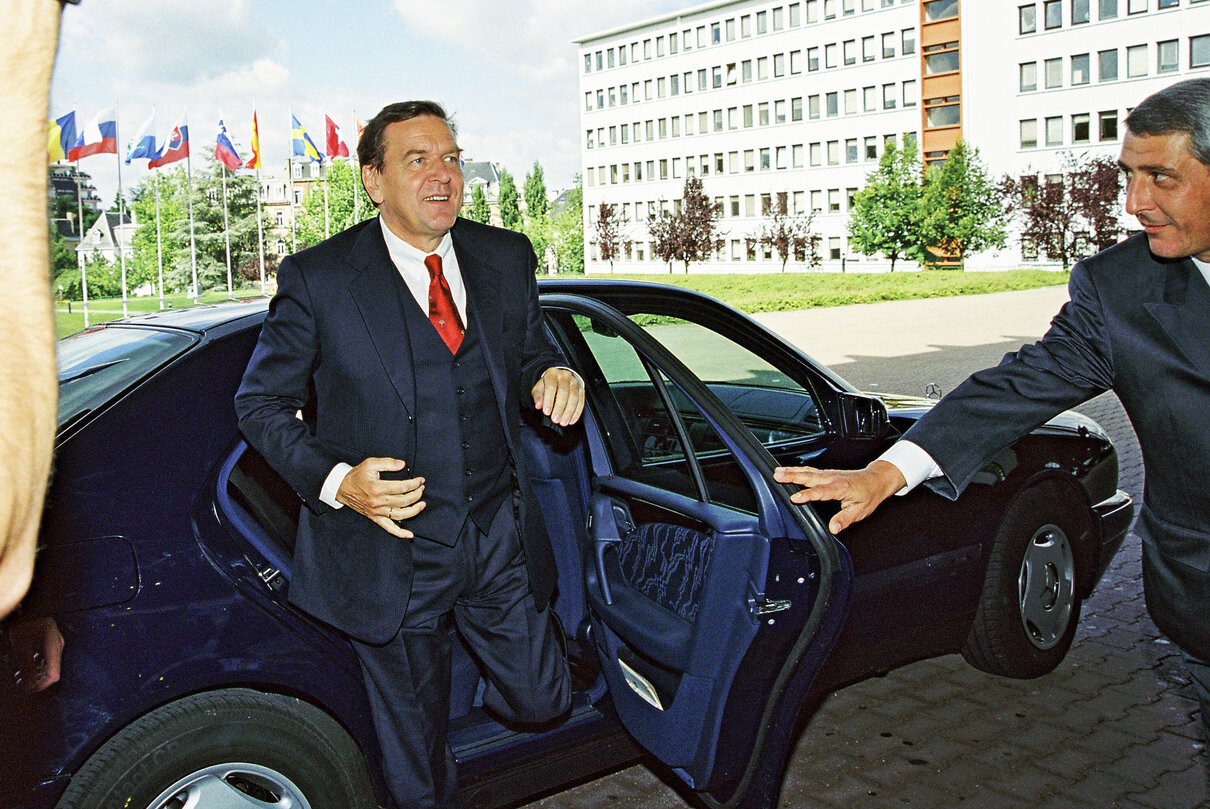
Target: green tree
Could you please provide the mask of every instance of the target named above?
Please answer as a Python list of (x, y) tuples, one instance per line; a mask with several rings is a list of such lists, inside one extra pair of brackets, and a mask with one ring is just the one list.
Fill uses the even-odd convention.
[(518, 231), (522, 229), (522, 219), (519, 207), (518, 194), (514, 179), (507, 170), (502, 169), (500, 173), (499, 208), (503, 227)]
[(765, 247), (779, 256), (784, 273), (788, 260), (792, 257), (814, 269), (820, 265), (819, 246), (822, 237), (812, 232), (813, 212), (807, 215), (796, 214), (789, 212), (788, 195), (785, 191), (776, 194), (776, 202), (766, 206), (763, 211), (766, 220), (757, 231), (746, 239), (752, 250), (756, 244)]
[(473, 189), (471, 197), (471, 204), (463, 211), (462, 215), (466, 218), (470, 220), (486, 224), (490, 224), (491, 214), (490, 208), (485, 195), (482, 184), (476, 184)]
[(551, 237), (555, 252), (559, 273), (584, 273), (584, 243), (583, 196), (581, 178), (577, 173), (574, 187), (567, 193), (567, 206), (552, 218)]
[(897, 259), (920, 260), (923, 242), (921, 232), (920, 209), (922, 193), (921, 169), (914, 141), (909, 140), (901, 150), (892, 142), (888, 142), (877, 168), (868, 175), (865, 187), (855, 195), (849, 218), (849, 245), (858, 252), (867, 255), (882, 253), (890, 259), (893, 273)]
[(548, 211), (547, 190), (544, 178), (544, 172), (539, 162), (535, 161), (532, 171), (526, 175), (524, 183), (524, 196), (526, 204), (526, 216), (530, 218), (539, 218), (547, 215)]
[[(132, 190), (131, 209), (138, 224), (132, 243), (131, 259), (128, 268), (128, 283), (133, 286), (148, 282), (159, 284), (159, 249), (162, 249), (166, 287), (169, 271), (182, 255), (188, 261), (188, 248), (187, 178), (184, 167), (179, 165), (170, 170), (156, 170)], [(157, 248), (156, 189), (157, 175), (159, 187), (160, 248)], [(179, 238), (182, 231), (185, 238)]]
[(717, 224), (722, 215), (721, 205), (714, 204), (704, 192), (701, 179), (691, 176), (686, 179), (680, 204), (671, 212), (662, 206), (659, 213), (649, 217), (648, 229), (653, 241), (653, 252), (668, 263), (671, 274), (673, 260), (682, 261), (687, 275), (690, 262), (706, 260), (723, 247), (724, 242), (718, 233)]
[(940, 168), (932, 167), (926, 172), (922, 197), (921, 234), (924, 243), (961, 262), (968, 253), (1005, 245), (1008, 213), (1002, 204), (1000, 192), (979, 157), (977, 148), (968, 146), (959, 139)]
[[(327, 235), (334, 235), (363, 220), (377, 215), (377, 211), (367, 197), (362, 188), (356, 186), (360, 219), (355, 218), (354, 196), (355, 186), (361, 181), (348, 161), (331, 161), (325, 166), (328, 200), (328, 216)], [(323, 180), (311, 185), (303, 206), (296, 219), (296, 237), (299, 250), (318, 243), (325, 238), (325, 210)]]

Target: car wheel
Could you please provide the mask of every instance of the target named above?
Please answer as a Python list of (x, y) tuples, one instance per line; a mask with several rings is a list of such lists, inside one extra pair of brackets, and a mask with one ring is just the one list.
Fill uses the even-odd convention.
[(1077, 565), (1083, 564), (1082, 544), (1086, 539), (1085, 506), (1059, 485), (1043, 483), (1020, 492), (1009, 506), (994, 539), (983, 588), (973, 624), (962, 652), (968, 662), (986, 672), (1016, 678), (1034, 678), (1052, 671), (1066, 655), (1077, 627), (1081, 606)]
[(332, 807), (371, 809), (377, 806), (364, 758), (351, 738), (333, 718), (313, 705), (294, 698), (242, 689), (197, 694), (158, 708), (125, 727), (93, 754), (73, 777), (56, 809), (225, 809), (229, 807), (278, 807), (282, 809), (325, 809)]

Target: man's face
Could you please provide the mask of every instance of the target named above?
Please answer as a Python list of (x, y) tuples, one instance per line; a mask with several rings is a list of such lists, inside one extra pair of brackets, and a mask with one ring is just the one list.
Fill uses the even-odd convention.
[(367, 165), (362, 167), (363, 180), (368, 194), (379, 207), (383, 221), (394, 234), (418, 249), (431, 253), (454, 223), (462, 204), (463, 189), (460, 150), (451, 131), (444, 121), (434, 116), (426, 115), (389, 124), (383, 132), (384, 162), (381, 171)]
[(1156, 256), (1170, 258), (1192, 256), (1210, 262), (1210, 169), (1192, 155), (1190, 137), (1186, 132), (1163, 135), (1136, 135), (1127, 131), (1118, 161), (1126, 176), (1127, 187), (1126, 210), (1137, 218), (1147, 235), (1151, 252)]

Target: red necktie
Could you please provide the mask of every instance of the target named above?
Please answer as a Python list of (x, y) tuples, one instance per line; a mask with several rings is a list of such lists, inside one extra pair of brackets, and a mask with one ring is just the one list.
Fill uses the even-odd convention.
[(424, 261), (430, 275), (430, 283), (428, 292), (429, 318), (452, 353), (456, 353), (462, 341), (464, 332), (461, 320), (454, 305), (452, 294), (447, 281), (442, 271), (442, 261), (439, 254), (427, 255)]

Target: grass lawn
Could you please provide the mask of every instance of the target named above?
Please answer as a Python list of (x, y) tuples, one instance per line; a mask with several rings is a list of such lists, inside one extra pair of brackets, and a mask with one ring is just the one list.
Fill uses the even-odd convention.
[[(725, 274), (621, 275), (617, 278), (663, 282), (691, 288), (713, 296), (745, 312), (781, 311), (893, 300), (989, 293), (1067, 284), (1068, 273), (1037, 270), (1016, 270), (1003, 272), (981, 272), (933, 271), (885, 274), (843, 273)], [(66, 302), (55, 302), (57, 336), (62, 337), (85, 328), (80, 302), (72, 303), (72, 313), (68, 315)], [(121, 299), (98, 299), (89, 302), (90, 325), (122, 317)], [(129, 298), (128, 307), (132, 314), (159, 310), (158, 298)], [(175, 309), (194, 305), (188, 296), (169, 296), (164, 300)], [(217, 303), (227, 299), (225, 292), (202, 295), (201, 303)], [(259, 288), (236, 291), (236, 298), (243, 299), (259, 296)], [(592, 278), (609, 278), (607, 274)]]
[[(55, 312), (56, 335), (59, 339), (84, 329), (83, 309), (79, 301), (71, 301), (69, 314), (67, 302), (56, 300), (54, 304)], [(89, 299), (89, 325), (121, 318), (123, 314), (121, 298), (108, 299)], [(131, 315), (158, 311), (160, 306), (159, 297), (129, 297), (127, 307)], [(166, 295), (164, 299), (165, 308), (187, 308), (195, 305), (191, 297), (184, 295)], [(225, 290), (221, 292), (208, 293), (201, 295), (200, 304), (210, 304), (228, 301)], [(235, 299), (243, 300), (260, 297), (259, 287), (253, 289), (235, 290)]]

